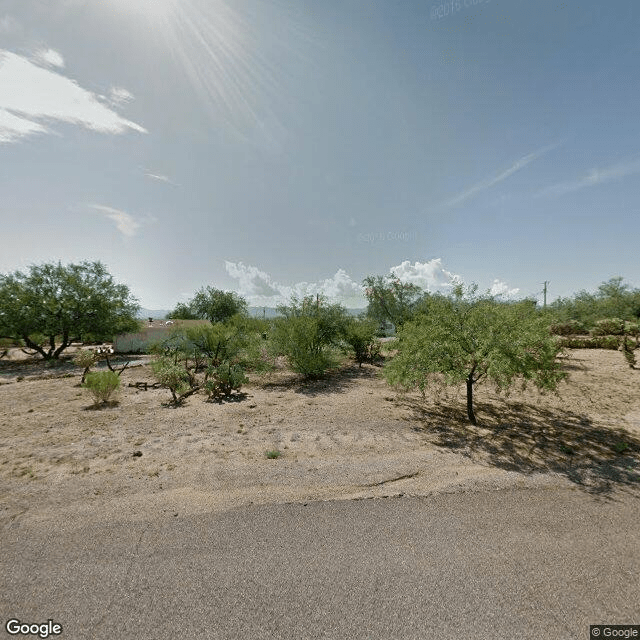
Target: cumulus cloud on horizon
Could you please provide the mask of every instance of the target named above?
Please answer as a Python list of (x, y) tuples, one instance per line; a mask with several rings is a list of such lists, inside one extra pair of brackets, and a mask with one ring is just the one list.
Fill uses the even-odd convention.
[[(357, 308), (365, 307), (367, 303), (362, 284), (356, 281), (343, 269), (338, 269), (332, 277), (316, 282), (299, 282), (292, 285), (287, 285), (274, 281), (270, 275), (256, 267), (238, 262), (225, 261), (225, 267), (228, 274), (238, 282), (237, 292), (253, 306), (275, 306), (288, 303), (293, 295), (300, 299), (306, 296), (325, 295), (330, 302), (343, 304), (348, 307)], [(461, 280), (458, 276), (444, 269), (441, 259), (437, 258), (424, 263), (405, 261), (389, 270), (389, 274), (394, 274), (403, 282), (413, 283), (427, 291), (449, 287)]]
[(492, 296), (501, 296), (506, 298), (510, 298), (515, 297), (519, 293), (520, 289), (518, 288), (511, 288), (504, 282), (498, 279), (494, 279), (493, 283), (489, 291)]
[(128, 130), (147, 133), (143, 127), (122, 117), (99, 100), (99, 96), (83, 88), (75, 81), (58, 72), (65, 60), (59, 53), (51, 49), (41, 51), (35, 56), (42, 64), (0, 48), (0, 143), (12, 143), (34, 134), (52, 133), (48, 125), (53, 121), (75, 124), (100, 133), (121, 134)]
[(390, 272), (398, 277), (401, 282), (414, 284), (427, 291), (433, 291), (434, 289), (450, 287), (462, 281), (459, 276), (444, 269), (441, 258), (436, 258), (423, 263), (417, 261), (412, 265), (410, 261), (404, 261), (399, 265), (391, 268)]

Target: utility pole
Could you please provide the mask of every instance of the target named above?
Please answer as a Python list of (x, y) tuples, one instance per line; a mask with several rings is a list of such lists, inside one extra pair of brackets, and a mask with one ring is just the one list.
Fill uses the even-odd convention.
[(543, 291), (544, 299), (544, 308), (546, 308), (547, 304), (547, 286), (549, 283), (549, 281), (546, 281), (543, 283), (544, 287)]

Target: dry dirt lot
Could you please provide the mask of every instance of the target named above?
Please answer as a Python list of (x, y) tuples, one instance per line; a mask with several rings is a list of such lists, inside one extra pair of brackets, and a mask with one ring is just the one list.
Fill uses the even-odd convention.
[[(81, 371), (68, 362), (50, 368), (39, 362), (0, 360), (0, 518), (3, 526), (12, 522), (65, 521), (83, 517), (144, 519), (160, 513), (195, 514), (250, 504), (428, 494), (439, 491), (481, 490), (513, 486), (567, 485), (613, 500), (618, 491), (640, 493), (640, 370), (631, 370), (618, 351), (569, 350), (562, 363), (570, 375), (555, 394), (540, 395), (535, 389), (515, 390), (506, 398), (482, 384), (476, 391), (477, 428), (466, 422), (464, 387), (421, 397), (419, 393), (400, 394), (389, 387), (380, 376), (380, 367), (351, 365), (321, 381), (306, 383), (284, 369), (263, 377), (251, 375), (243, 397), (224, 403), (206, 402), (202, 395), (190, 396), (182, 407), (162, 406), (171, 397), (167, 389), (137, 390), (128, 383), (153, 380), (146, 357), (135, 358), (122, 375), (123, 387), (116, 403), (96, 410), (87, 391), (79, 387)], [(273, 460), (266, 457), (267, 450), (280, 450), (283, 456)]]

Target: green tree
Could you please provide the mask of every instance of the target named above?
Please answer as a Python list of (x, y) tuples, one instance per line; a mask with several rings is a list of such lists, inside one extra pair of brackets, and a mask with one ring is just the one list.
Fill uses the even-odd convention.
[(175, 308), (166, 315), (166, 319), (174, 319), (191, 320), (200, 319), (198, 315), (192, 309), (189, 304), (183, 303), (178, 303)]
[(551, 303), (550, 308), (556, 322), (566, 322), (572, 320), (579, 322), (589, 328), (593, 327), (598, 320), (611, 317), (617, 317), (625, 320), (636, 321), (640, 316), (640, 289), (633, 289), (627, 284), (623, 283), (623, 278), (618, 276), (602, 283), (595, 294), (584, 290), (580, 291), (570, 298), (560, 298)]
[(272, 332), (272, 347), (277, 354), (286, 355), (293, 370), (308, 377), (319, 377), (328, 369), (339, 364), (335, 353), (339, 346), (349, 319), (346, 309), (338, 304), (328, 305), (325, 298), (321, 296), (314, 297), (308, 296), (301, 301), (293, 296), (290, 305), (276, 308), (282, 316), (275, 320)]
[(190, 306), (199, 318), (204, 318), (208, 319), (213, 323), (222, 322), (238, 314), (247, 314), (247, 304), (244, 299), (233, 292), (228, 292), (208, 287), (198, 290), (190, 304)]
[(363, 318), (350, 318), (346, 324), (343, 334), (343, 339), (353, 353), (356, 360), (361, 368), (363, 362), (367, 361), (372, 362), (381, 358), (381, 351), (380, 342), (376, 339), (376, 334), (378, 327), (376, 321), (370, 318)]
[(216, 289), (208, 286), (197, 291), (194, 297), (188, 303), (178, 303), (174, 309), (167, 314), (167, 319), (207, 319), (214, 323), (223, 322), (238, 314), (247, 315), (247, 304), (245, 299), (235, 293)]
[(424, 291), (416, 285), (411, 283), (403, 283), (394, 274), (389, 276), (370, 276), (364, 279), (363, 283), (368, 302), (367, 315), (379, 322), (392, 322), (397, 328), (411, 318), (418, 304), (424, 295)]
[(63, 266), (60, 262), (30, 266), (28, 274), (17, 271), (11, 274), (0, 275), (0, 337), (21, 340), (25, 346), (37, 352), (46, 360), (55, 359), (73, 342), (85, 340), (88, 336), (100, 340), (111, 340), (115, 334), (137, 330), (139, 326), (136, 316), (139, 306), (125, 285), (115, 283), (101, 262), (85, 262)]
[(390, 384), (407, 389), (419, 388), (423, 394), (429, 383), (442, 375), (447, 385), (466, 384), (467, 398), (467, 414), (471, 424), (476, 424), (473, 403), (474, 385), (483, 380), (491, 380), (502, 390), (508, 389), (517, 378), (533, 381), (539, 389), (555, 389), (558, 382), (566, 376), (561, 370), (556, 358), (560, 348), (549, 332), (547, 320), (533, 309), (528, 301), (507, 304), (498, 302), (491, 296), (476, 296), (477, 287), (470, 288), (466, 295), (460, 284), (449, 298), (439, 294), (431, 297), (428, 313), (418, 315), (415, 320), (407, 322), (399, 332), (397, 343), (398, 354), (385, 368), (385, 377)]

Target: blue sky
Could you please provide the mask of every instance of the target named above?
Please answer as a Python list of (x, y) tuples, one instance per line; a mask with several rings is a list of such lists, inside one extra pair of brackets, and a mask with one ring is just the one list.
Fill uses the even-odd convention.
[(640, 7), (635, 0), (563, 2), (540, 0), (419, 2), (411, 0), (129, 0), (0, 0), (0, 214), (2, 221), (1, 273), (48, 261), (101, 260), (118, 281), (126, 283), (145, 308), (170, 308), (206, 285), (239, 292), (254, 306), (274, 306), (293, 295), (323, 293), (349, 307), (365, 306), (360, 285), (365, 276), (392, 272), (431, 291), (443, 290), (459, 279), (511, 297), (540, 296), (544, 280), (549, 281), (549, 299), (596, 287), (617, 274), (639, 288), (640, 138), (637, 116), (640, 94)]

